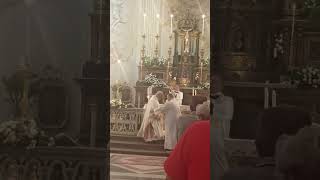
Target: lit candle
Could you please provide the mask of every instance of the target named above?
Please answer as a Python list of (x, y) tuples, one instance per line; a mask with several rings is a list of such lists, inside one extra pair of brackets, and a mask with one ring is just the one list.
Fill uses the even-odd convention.
[(144, 15), (144, 19), (143, 24), (144, 30), (143, 31), (145, 32), (143, 32), (145, 36), (146, 32), (146, 13), (144, 13), (143, 17)]
[(173, 14), (170, 15), (171, 19), (171, 35), (173, 32)]
[(205, 15), (203, 13), (202, 18), (202, 23), (203, 21), (202, 26), (202, 37), (204, 34), (204, 29), (205, 19)]
[(276, 97), (277, 99), (277, 94), (275, 90), (273, 90), (272, 93), (272, 107), (276, 107), (277, 103)]
[(157, 34), (159, 34), (160, 22), (160, 15), (158, 14), (156, 15), (157, 19)]

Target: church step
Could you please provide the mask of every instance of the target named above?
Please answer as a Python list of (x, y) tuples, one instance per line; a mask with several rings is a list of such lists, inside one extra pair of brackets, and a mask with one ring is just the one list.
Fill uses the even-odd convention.
[(110, 143), (110, 149), (112, 153), (132, 154), (143, 155), (163, 156), (167, 156), (167, 154), (163, 148), (164, 148), (164, 141), (162, 140), (149, 143), (145, 143), (143, 139), (139, 137), (133, 136), (111, 136)]
[(117, 140), (111, 140), (110, 143), (111, 147), (124, 148), (139, 149), (156, 150), (162, 150), (164, 146), (162, 145), (164, 144), (150, 144), (142, 142), (121, 141)]
[(111, 146), (110, 149), (111, 153), (124, 154), (133, 154), (137, 155), (154, 156), (161, 156), (166, 157), (170, 154), (169, 153), (163, 150), (156, 151), (154, 150), (135, 149), (131, 149), (127, 148), (128, 149), (120, 148), (116, 148)]
[[(134, 142), (138, 142), (145, 143), (144, 141), (143, 138), (135, 136), (121, 136), (111, 135), (111, 136), (110, 140), (113, 141), (111, 140), (121, 141)], [(161, 141), (155, 141), (151, 143), (146, 143), (147, 144), (164, 144), (164, 140), (159, 140)]]

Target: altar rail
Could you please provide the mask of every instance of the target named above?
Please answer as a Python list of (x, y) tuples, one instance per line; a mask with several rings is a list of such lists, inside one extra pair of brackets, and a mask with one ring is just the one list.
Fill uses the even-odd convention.
[(122, 108), (118, 109), (116, 108), (112, 108), (110, 112), (110, 129), (111, 135), (132, 136), (136, 136), (138, 132), (142, 122), (144, 109), (140, 108)]
[(0, 179), (7, 180), (7, 179), (18, 180), (89, 180), (87, 179), (96, 180), (104, 180), (108, 178), (107, 166), (108, 158), (106, 149), (100, 148), (72, 147), (49, 147), (37, 148), (29, 150), (19, 147), (1, 147), (0, 152)]

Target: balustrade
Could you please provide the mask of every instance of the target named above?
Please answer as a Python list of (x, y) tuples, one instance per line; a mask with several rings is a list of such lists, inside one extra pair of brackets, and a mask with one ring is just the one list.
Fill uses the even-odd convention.
[(132, 136), (136, 136), (138, 132), (142, 122), (144, 109), (140, 108), (112, 108), (110, 112), (110, 129), (111, 135), (117, 135)]
[(41, 147), (28, 150), (18, 147), (1, 147), (0, 152), (0, 179), (3, 180), (89, 180), (87, 179), (96, 180), (105, 180), (108, 176), (106, 167), (108, 160), (106, 149), (100, 148), (72, 147)]

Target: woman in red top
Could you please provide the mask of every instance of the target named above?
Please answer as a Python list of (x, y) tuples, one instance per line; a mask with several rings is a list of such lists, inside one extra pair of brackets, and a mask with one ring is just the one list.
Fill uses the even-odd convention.
[(186, 132), (181, 138), (173, 151), (166, 161), (164, 165), (165, 172), (167, 173), (167, 180), (210, 180), (210, 120), (205, 121), (198, 121), (194, 123), (188, 128)]

